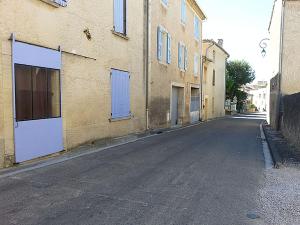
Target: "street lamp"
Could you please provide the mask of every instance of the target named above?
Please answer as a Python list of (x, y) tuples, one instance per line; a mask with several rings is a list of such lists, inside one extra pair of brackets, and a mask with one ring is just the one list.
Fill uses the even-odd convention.
[(262, 50), (262, 51), (261, 53), (263, 57), (265, 57), (267, 52), (266, 51), (267, 45), (268, 47), (267, 41), (271, 40), (269, 38), (265, 38), (261, 40), (259, 44), (259, 45)]

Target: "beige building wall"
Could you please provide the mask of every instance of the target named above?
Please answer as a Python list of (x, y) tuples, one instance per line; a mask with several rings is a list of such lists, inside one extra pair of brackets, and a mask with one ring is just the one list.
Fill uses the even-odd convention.
[[(225, 79), (226, 69), (226, 62), (229, 56), (229, 54), (224, 51), (224, 49), (215, 42), (210, 40), (203, 40), (203, 54), (204, 58), (203, 63), (203, 113), (202, 111), (203, 116), (203, 120), (206, 120), (225, 116), (225, 105), (226, 83)], [(215, 82), (213, 82), (213, 76), (215, 70)]]
[[(195, 0), (187, 0), (186, 21), (185, 26), (181, 21), (181, 0), (169, 1), (168, 6), (166, 6), (159, 0), (155, 1), (151, 1), (150, 8), (150, 51), (149, 74), (149, 97), (150, 109), (149, 114), (150, 124), (150, 128), (158, 128), (171, 126), (171, 120), (172, 86), (179, 88), (180, 103), (179, 104), (179, 124), (185, 124), (190, 122), (190, 112), (191, 90), (192, 87), (196, 88), (200, 91), (201, 72), (200, 70), (202, 50), (202, 22), (205, 18), (205, 16), (197, 4)], [(159, 62), (157, 58), (157, 29), (159, 25), (166, 29), (171, 36), (171, 63), (169, 64)], [(188, 54), (188, 62), (187, 71), (183, 72), (178, 67), (178, 42), (182, 42), (187, 46)], [(200, 21), (200, 39), (196, 40), (194, 36), (194, 17), (195, 13), (199, 17)], [(196, 53), (200, 55), (199, 71), (196, 77), (194, 74), (194, 55)]]
[[(62, 112), (64, 136), (64, 148), (67, 150), (83, 143), (99, 139), (124, 135), (145, 130), (145, 79), (143, 69), (144, 2), (127, 0), (127, 38), (120, 37), (113, 33), (113, 1), (101, 2), (97, 0), (84, 1), (70, 1), (67, 7), (55, 7), (39, 0), (20, 1), (16, 0), (1, 0), (0, 5), (0, 115), (0, 167), (5, 164), (9, 165), (14, 162), (13, 98), (12, 93), (12, 53), (10, 37), (14, 32), (16, 40), (55, 49), (62, 48), (62, 68), (61, 72), (62, 88)], [(110, 74), (111, 68), (129, 71), (131, 76), (130, 85), (130, 95), (132, 119), (110, 122), (111, 112), (111, 97)], [(91, 40), (88, 40), (84, 32), (87, 28), (91, 35)]]
[(300, 38), (300, 1), (296, 0), (292, 1), (285, 1), (284, 23), (283, 34), (282, 71), (281, 87), (282, 95), (289, 95), (294, 94), (300, 92), (300, 81), (299, 77), (300, 71), (300, 46), (299, 42)]

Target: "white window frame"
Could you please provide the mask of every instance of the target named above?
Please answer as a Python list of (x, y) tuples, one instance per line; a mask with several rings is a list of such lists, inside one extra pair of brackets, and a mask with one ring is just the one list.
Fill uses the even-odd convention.
[(199, 53), (195, 53), (194, 56), (194, 76), (197, 77), (199, 76), (200, 70), (200, 55)]
[[(170, 48), (169, 50), (168, 45), (169, 41), (168, 38), (170, 38), (170, 42), (171, 42), (171, 35), (169, 33), (166, 28), (165, 28), (161, 25), (158, 26), (162, 34), (162, 47), (161, 52), (162, 50), (162, 57), (161, 61), (157, 56), (158, 62), (162, 64), (167, 65), (171, 64), (171, 52), (172, 46), (171, 48), (171, 43), (170, 44)], [(168, 57), (170, 53), (170, 60), (168, 60)], [(157, 39), (157, 45), (159, 44)], [(164, 41), (164, 37), (165, 35), (165, 39)], [(158, 55), (158, 52), (157, 53)]]
[[(180, 70), (180, 71), (185, 72), (187, 71), (188, 56), (187, 49), (187, 45), (180, 41), (179, 43), (178, 50), (178, 66)], [(179, 58), (181, 55), (181, 65), (179, 59)]]
[[(199, 17), (195, 14), (194, 15), (194, 38), (197, 39), (195, 40), (199, 42), (201, 38), (201, 21)], [(196, 25), (195, 27), (196, 23), (196, 19), (198, 22), (198, 35), (199, 35), (197, 38), (196, 31)]]

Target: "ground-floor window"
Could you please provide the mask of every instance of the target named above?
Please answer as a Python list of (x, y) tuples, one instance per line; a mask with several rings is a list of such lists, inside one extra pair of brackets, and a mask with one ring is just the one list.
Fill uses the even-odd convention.
[(60, 99), (61, 95), (60, 86), (60, 74), (59, 70), (16, 64), (15, 67), (15, 78), (16, 120), (19, 121), (34, 120), (41, 119), (56, 118), (61, 117), (61, 103)]

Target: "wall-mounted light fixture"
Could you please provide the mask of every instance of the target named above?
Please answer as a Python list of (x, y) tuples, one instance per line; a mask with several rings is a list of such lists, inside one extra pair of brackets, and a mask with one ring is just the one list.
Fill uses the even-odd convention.
[(266, 49), (268, 46), (267, 41), (271, 40), (269, 38), (265, 38), (261, 40), (259, 44), (260, 48), (262, 49), (261, 53), (263, 57), (265, 57), (267, 53)]
[(89, 29), (87, 28), (82, 32), (84, 32), (88, 40), (91, 40), (92, 38), (92, 36)]

